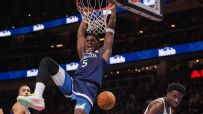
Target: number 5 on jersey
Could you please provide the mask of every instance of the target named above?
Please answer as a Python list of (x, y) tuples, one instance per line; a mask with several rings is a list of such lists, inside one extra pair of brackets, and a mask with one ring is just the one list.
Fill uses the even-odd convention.
[(87, 66), (88, 62), (87, 64), (88, 59), (84, 59), (82, 62), (81, 68), (82, 67), (83, 67)]

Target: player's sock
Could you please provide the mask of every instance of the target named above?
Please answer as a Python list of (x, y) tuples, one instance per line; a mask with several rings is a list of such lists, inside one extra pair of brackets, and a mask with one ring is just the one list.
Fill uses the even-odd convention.
[(43, 96), (43, 93), (45, 89), (45, 84), (41, 82), (37, 82), (35, 88), (34, 94), (41, 97)]
[(37, 77), (37, 82), (35, 88), (34, 94), (35, 94), (41, 97), (43, 96), (43, 93), (45, 89), (45, 86), (47, 82), (50, 77), (51, 74), (52, 76), (56, 74), (57, 74), (57, 73), (59, 70), (59, 66), (52, 58), (46, 57), (47, 58), (43, 58), (40, 63), (38, 72)]

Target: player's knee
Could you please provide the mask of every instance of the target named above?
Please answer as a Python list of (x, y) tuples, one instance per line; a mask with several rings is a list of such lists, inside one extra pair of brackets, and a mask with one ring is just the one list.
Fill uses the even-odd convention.
[(86, 114), (85, 110), (80, 108), (76, 108), (74, 112), (74, 114)]
[(52, 62), (52, 58), (48, 57), (44, 57), (41, 61), (41, 64), (45, 66), (49, 65), (47, 64), (51, 62)]
[(46, 64), (50, 63), (54, 61), (52, 58), (48, 57), (44, 57), (41, 61), (41, 63)]
[(46, 57), (42, 59), (40, 64), (44, 67), (48, 69), (48, 70), (51, 75), (54, 75), (58, 72), (59, 66), (53, 59), (49, 57)]

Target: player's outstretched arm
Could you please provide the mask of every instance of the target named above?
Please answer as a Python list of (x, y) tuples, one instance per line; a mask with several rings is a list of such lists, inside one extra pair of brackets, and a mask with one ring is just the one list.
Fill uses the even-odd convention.
[(112, 48), (114, 40), (114, 30), (116, 22), (116, 6), (114, 6), (114, 8), (110, 11), (112, 12), (109, 20), (107, 25), (106, 32), (104, 40), (103, 52), (102, 56), (106, 62), (108, 62), (110, 55), (111, 57), (112, 52)]
[(82, 20), (78, 29), (77, 36), (77, 48), (78, 54), (80, 59), (82, 59), (83, 56), (85, 51), (85, 37), (87, 26), (87, 24)]

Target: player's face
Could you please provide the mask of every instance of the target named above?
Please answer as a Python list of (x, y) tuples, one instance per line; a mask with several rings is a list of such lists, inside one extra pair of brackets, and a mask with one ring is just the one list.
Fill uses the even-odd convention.
[(167, 98), (168, 96), (169, 101), (168, 101), (171, 106), (172, 107), (176, 108), (176, 106), (177, 108), (183, 96), (183, 94), (175, 90), (173, 90), (167, 93)]
[(89, 52), (93, 52), (94, 51), (98, 48), (99, 44), (95, 36), (90, 35), (86, 37), (86, 42), (85, 47), (86, 45), (86, 50)]
[(19, 90), (19, 96), (27, 96), (31, 94), (30, 92), (30, 88), (27, 86), (22, 86)]

